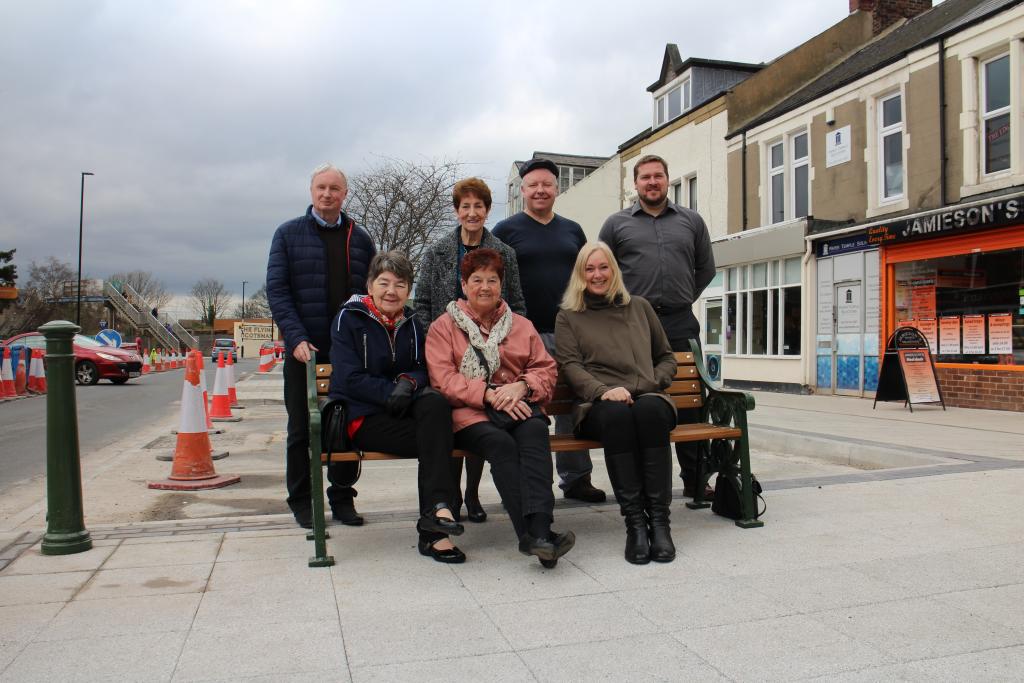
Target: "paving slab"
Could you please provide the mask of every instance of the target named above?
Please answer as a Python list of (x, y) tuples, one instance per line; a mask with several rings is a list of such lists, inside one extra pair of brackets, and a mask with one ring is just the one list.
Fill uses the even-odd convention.
[(449, 658), (376, 666), (354, 667), (351, 673), (353, 683), (417, 683), (486, 680), (490, 683), (511, 683), (535, 680), (521, 657), (511, 653), (497, 653), (471, 657)]
[(186, 631), (190, 629), (202, 596), (198, 594), (177, 594), (114, 598), (91, 600), (77, 600), (68, 604), (35, 636), (34, 641), (62, 641), (85, 637), (92, 638), (140, 634)]
[(75, 597), (76, 600), (106, 599), (120, 597), (146, 596), (203, 592), (212, 569), (213, 563), (178, 565), (170, 564), (173, 560), (173, 545), (168, 554), (168, 563), (163, 566), (101, 570), (95, 573)]

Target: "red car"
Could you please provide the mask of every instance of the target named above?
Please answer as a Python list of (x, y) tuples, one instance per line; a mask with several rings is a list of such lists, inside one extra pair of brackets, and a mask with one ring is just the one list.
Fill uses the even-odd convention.
[[(73, 341), (73, 350), (75, 358), (75, 376), (77, 383), (85, 385), (94, 385), (101, 379), (107, 379), (116, 384), (123, 384), (133, 377), (137, 377), (141, 375), (142, 359), (137, 353), (103, 345), (92, 338), (76, 334)], [(45, 338), (37, 332), (28, 332), (10, 338), (3, 343), (3, 347), (19, 345), (46, 350)]]

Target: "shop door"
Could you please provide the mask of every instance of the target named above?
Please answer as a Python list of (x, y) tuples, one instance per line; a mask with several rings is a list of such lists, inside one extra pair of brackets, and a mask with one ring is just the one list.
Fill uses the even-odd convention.
[(863, 290), (861, 281), (847, 281), (834, 285), (835, 322), (832, 367), (833, 371), (832, 385), (836, 394), (862, 396), (863, 392), (863, 355), (864, 319)]

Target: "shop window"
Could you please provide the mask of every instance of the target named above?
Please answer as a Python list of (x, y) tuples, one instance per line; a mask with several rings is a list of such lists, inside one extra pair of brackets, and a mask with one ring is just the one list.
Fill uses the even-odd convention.
[(1024, 364), (1024, 306), (1021, 292), (1024, 292), (1024, 247), (1004, 250), (965, 254), (894, 264), (896, 325), (910, 324), (922, 329), (936, 353), (936, 362), (1015, 365)]
[(1010, 149), (1011, 135), (1010, 112), (1010, 62), (1008, 53), (1001, 56), (983, 63), (982, 68), (982, 113), (983, 121), (982, 144), (983, 173), (990, 174), (1010, 169)]
[(878, 109), (878, 133), (879, 185), (882, 202), (902, 198), (904, 193), (903, 125), (902, 98), (900, 94), (880, 99)]
[(800, 354), (800, 257), (768, 261), (729, 268), (727, 272), (725, 305), (726, 309), (725, 350), (727, 354), (762, 356), (787, 356)]

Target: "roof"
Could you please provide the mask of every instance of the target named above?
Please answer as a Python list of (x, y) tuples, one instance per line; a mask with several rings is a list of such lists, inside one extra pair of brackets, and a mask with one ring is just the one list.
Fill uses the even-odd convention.
[(896, 61), (919, 48), (1020, 3), (1023, 0), (946, 0), (939, 5), (908, 20), (896, 28), (883, 34), (767, 111), (728, 133), (726, 137), (733, 137), (741, 132), (776, 118)]
[[(605, 156), (577, 155), (572, 154), (541, 152), (535, 151), (530, 159), (546, 159), (551, 161), (558, 165), (574, 166), (595, 168), (607, 161), (611, 157)], [(527, 162), (522, 160), (517, 160), (513, 162), (517, 171)]]
[(646, 88), (648, 92), (654, 92), (683, 72), (687, 69), (696, 66), (719, 69), (725, 69), (737, 71), (754, 72), (764, 68), (765, 64), (758, 64), (708, 59), (692, 57), (683, 61), (676, 44), (670, 43), (666, 45), (659, 79)]

